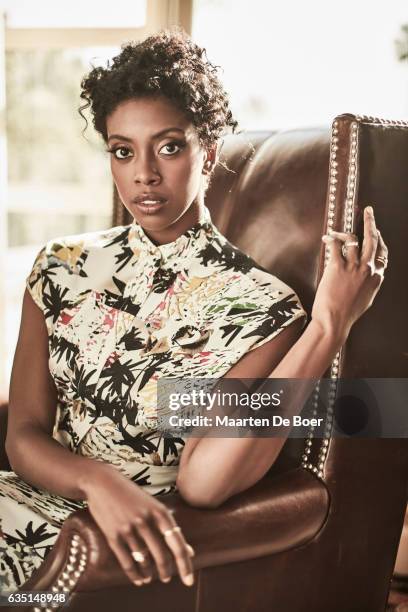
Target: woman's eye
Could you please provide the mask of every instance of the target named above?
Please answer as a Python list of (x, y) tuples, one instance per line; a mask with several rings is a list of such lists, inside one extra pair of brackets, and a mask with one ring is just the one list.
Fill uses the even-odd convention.
[(129, 156), (130, 152), (128, 148), (126, 147), (119, 147), (117, 148), (109, 151), (114, 155), (116, 159), (125, 159)]
[[(167, 153), (163, 153), (167, 156), (170, 156), (176, 154), (174, 153), (178, 153), (183, 147), (183, 143), (174, 142), (170, 142), (168, 143), (162, 147), (160, 151), (167, 149)], [(176, 150), (173, 149), (176, 147)]]
[[(184, 146), (184, 143), (175, 141), (168, 143), (161, 148), (159, 152), (164, 154), (166, 156), (172, 156), (179, 152)], [(107, 149), (109, 153), (113, 154), (114, 157), (119, 160), (123, 160), (133, 156), (133, 154), (128, 147), (122, 146), (114, 148)]]

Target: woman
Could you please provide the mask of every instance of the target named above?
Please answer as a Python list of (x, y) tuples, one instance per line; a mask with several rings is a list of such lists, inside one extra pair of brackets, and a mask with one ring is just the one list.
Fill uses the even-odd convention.
[(192, 551), (171, 513), (155, 496), (177, 489), (190, 505), (212, 508), (258, 481), (275, 461), (284, 439), (164, 438), (157, 426), (156, 393), (158, 379), (163, 376), (320, 378), (349, 334), (351, 326), (370, 306), (380, 286), (388, 252), (369, 209), (365, 211), (364, 240), (361, 251), (354, 236), (335, 232), (323, 238), (329, 245), (331, 257), (318, 288), (309, 325), (304, 329), (307, 315), (294, 291), (228, 242), (214, 226), (203, 198), (218, 157), (218, 140), (226, 128), (237, 129), (215, 67), (204, 56), (204, 52), (177, 28), (150, 37), (140, 44), (126, 46), (107, 68), (94, 68), (82, 83), (82, 97), (91, 109), (94, 125), (109, 149), (112, 173), (120, 198), (135, 220), (131, 224), (102, 231), (50, 240), (39, 252), (28, 279), (11, 381), (7, 450), (13, 472), (0, 475), (1, 589), (10, 591), (21, 586), (50, 550), (67, 515), (86, 505), (129, 579), (139, 587), (157, 575), (164, 583), (170, 580), (174, 562), (185, 585), (193, 584)]

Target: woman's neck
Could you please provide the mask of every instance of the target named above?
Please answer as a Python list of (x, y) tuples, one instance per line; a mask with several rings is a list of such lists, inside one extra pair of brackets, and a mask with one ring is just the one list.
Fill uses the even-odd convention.
[(171, 224), (171, 225), (159, 230), (152, 229), (142, 226), (145, 233), (151, 241), (156, 246), (173, 242), (180, 236), (192, 227), (204, 220), (204, 200), (200, 201), (202, 202), (194, 201), (178, 220)]

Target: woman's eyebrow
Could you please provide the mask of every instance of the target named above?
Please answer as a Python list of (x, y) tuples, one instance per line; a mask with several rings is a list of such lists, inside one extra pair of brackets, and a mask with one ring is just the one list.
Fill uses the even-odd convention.
[[(178, 131), (183, 133), (184, 135), (184, 130), (180, 128), (176, 127), (170, 127), (162, 130), (152, 136), (153, 139), (157, 138), (170, 131)], [(108, 141), (115, 138), (121, 140), (128, 142), (132, 142), (132, 139), (128, 137), (118, 134), (113, 134), (108, 137)]]

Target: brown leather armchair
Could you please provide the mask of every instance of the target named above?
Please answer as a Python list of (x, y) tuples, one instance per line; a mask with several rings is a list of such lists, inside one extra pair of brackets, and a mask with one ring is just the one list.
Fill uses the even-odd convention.
[[(196, 551), (194, 587), (185, 587), (177, 577), (166, 585), (157, 580), (138, 589), (128, 582), (86, 509), (73, 513), (65, 523), (57, 542), (41, 568), (23, 588), (72, 592), (69, 609), (77, 612), (95, 610), (205, 612), (215, 611), (346, 612), (384, 612), (406, 507), (408, 475), (408, 440), (401, 439), (330, 438), (333, 404), (328, 406), (325, 439), (318, 439), (310, 432), (307, 439), (289, 439), (269, 473), (252, 488), (232, 498), (215, 511), (188, 507), (177, 494), (162, 497), (162, 502), (175, 510), (176, 519)], [(371, 203), (391, 255), (385, 281), (371, 309), (354, 325), (345, 345), (326, 374), (336, 383), (337, 377), (405, 377), (407, 372), (407, 328), (408, 296), (404, 240), (408, 226), (408, 183), (405, 177), (408, 157), (408, 123), (387, 121), (348, 114), (337, 117), (330, 128), (251, 133), (226, 137), (222, 153), (228, 168), (219, 165), (206, 199), (214, 221), (229, 240), (294, 288), (309, 314), (325, 262), (321, 236), (329, 228), (354, 231), (361, 237), (363, 206)], [(131, 222), (123, 207), (116, 201), (112, 225)]]

